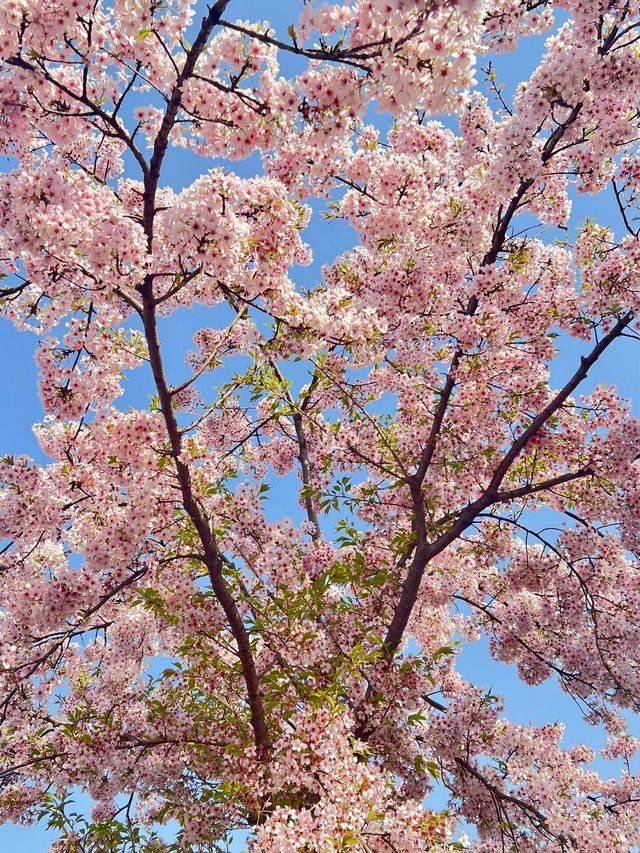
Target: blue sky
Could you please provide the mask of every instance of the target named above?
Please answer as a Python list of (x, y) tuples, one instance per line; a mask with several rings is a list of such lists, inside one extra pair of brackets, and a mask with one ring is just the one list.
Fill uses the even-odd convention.
[[(519, 722), (545, 723), (561, 719), (567, 723), (566, 746), (582, 741), (597, 747), (603, 744), (601, 733), (585, 725), (574, 703), (551, 680), (533, 691), (520, 684), (513, 669), (491, 661), (483, 640), (463, 650), (459, 666), (464, 677), (480, 682), (495, 693), (507, 696), (507, 716)], [(45, 462), (31, 431), (32, 425), (43, 417), (37, 393), (37, 374), (34, 362), (35, 336), (27, 333), (16, 333), (6, 320), (0, 317), (0, 392), (5, 402), (4, 413), (0, 421), (0, 453), (27, 454), (41, 463)], [(587, 386), (614, 380), (623, 396), (637, 396), (640, 389), (640, 370), (632, 342), (624, 341), (593, 369)], [(302, 271), (301, 285), (312, 284), (318, 278), (320, 266), (354, 244), (350, 229), (337, 223), (327, 224), (316, 214), (305, 238), (312, 244), (316, 258), (314, 265)], [(161, 325), (161, 334), (171, 362), (179, 369), (194, 331), (207, 323), (205, 311), (181, 312)], [(302, 3), (289, 1), (273, 4), (263, 4), (249, 0), (232, 0), (226, 17), (254, 20), (264, 14), (281, 35), (294, 20)], [(0, 850), (45, 853), (54, 837), (39, 827), (24, 828), (8, 825), (0, 828)], [(499, 57), (495, 66), (510, 89), (533, 70), (541, 54), (542, 40), (536, 39), (519, 50), (516, 57)], [(589, 216), (620, 231), (618, 216), (611, 195), (594, 200), (591, 196), (574, 197), (573, 223), (577, 223)], [(177, 188), (186, 185), (212, 163), (178, 149), (170, 154), (165, 182)], [(141, 367), (130, 381), (120, 406), (145, 405), (149, 379)], [(554, 366), (553, 383), (559, 386), (572, 368), (580, 351), (580, 344), (566, 341), (565, 353)], [(230, 166), (242, 174), (253, 174), (254, 161)], [(283, 73), (287, 72), (295, 60), (284, 58)], [(284, 505), (286, 498), (286, 484), (284, 480), (280, 485)], [(0, 162), (0, 169), (8, 167), (8, 161)], [(640, 735), (640, 725), (634, 725), (635, 733)]]

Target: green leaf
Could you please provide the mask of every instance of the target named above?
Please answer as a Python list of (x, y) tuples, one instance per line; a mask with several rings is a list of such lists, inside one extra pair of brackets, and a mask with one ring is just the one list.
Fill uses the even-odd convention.
[(437, 763), (429, 760), (426, 764), (427, 769), (430, 775), (435, 779), (440, 779), (440, 769)]

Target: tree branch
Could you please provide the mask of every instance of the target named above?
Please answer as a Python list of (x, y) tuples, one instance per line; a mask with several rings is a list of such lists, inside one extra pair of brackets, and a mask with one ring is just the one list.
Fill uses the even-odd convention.
[[(494, 504), (530, 494), (593, 473), (589, 467), (576, 472), (568, 472), (545, 482), (501, 493), (498, 490), (511, 465), (528, 442), (586, 377), (590, 368), (613, 342), (619, 337), (634, 317), (628, 311), (615, 325), (611, 331), (597, 344), (588, 356), (581, 358), (580, 366), (565, 386), (556, 396), (533, 420), (531, 424), (507, 451), (482, 495), (462, 509), (449, 529), (428, 545), (419, 533), (416, 551), (403, 586), (401, 597), (396, 608), (384, 641), (385, 654), (390, 660), (400, 644), (417, 598), (421, 581), (429, 561), (452, 543), (465, 529), (471, 525), (479, 513)], [(414, 482), (412, 494), (415, 510), (418, 506)], [(419, 522), (424, 516), (424, 509), (417, 517)], [(423, 506), (424, 502), (421, 498), (419, 503)]]

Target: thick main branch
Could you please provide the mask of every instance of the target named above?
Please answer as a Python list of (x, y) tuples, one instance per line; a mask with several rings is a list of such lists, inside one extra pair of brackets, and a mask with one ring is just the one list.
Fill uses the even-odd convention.
[[(534, 483), (517, 489), (500, 492), (500, 487), (512, 464), (529, 441), (556, 412), (587, 375), (589, 370), (613, 342), (620, 337), (634, 316), (629, 312), (622, 316), (610, 331), (593, 349), (588, 356), (582, 357), (579, 367), (563, 388), (554, 398), (533, 420), (531, 424), (511, 446), (498, 465), (487, 487), (476, 500), (468, 504), (458, 512), (456, 519), (446, 531), (430, 543), (418, 530), (418, 540), (415, 554), (403, 585), (402, 593), (385, 638), (384, 645), (386, 655), (391, 658), (400, 644), (417, 598), (421, 581), (427, 566), (431, 560), (457, 539), (475, 520), (480, 512), (497, 503), (526, 496), (540, 491), (543, 485)], [(588, 466), (576, 472), (568, 472), (544, 483), (545, 489), (582, 477), (593, 475), (593, 470)], [(415, 508), (422, 507), (423, 501), (421, 497), (418, 505), (415, 483), (411, 492)]]
[(157, 329), (156, 312), (151, 287), (147, 292), (143, 297), (143, 308), (142, 319), (147, 342), (151, 367), (171, 447), (184, 508), (195, 527), (202, 544), (203, 557), (214, 593), (224, 612), (231, 632), (236, 642), (247, 693), (247, 699), (251, 712), (251, 722), (254, 732), (254, 739), (257, 746), (264, 746), (268, 743), (264, 711), (255, 664), (248, 634), (235, 600), (226, 583), (223, 573), (223, 563), (208, 516), (195, 496), (189, 468), (181, 459), (182, 437), (173, 408), (172, 397), (165, 374)]
[[(264, 709), (250, 639), (235, 600), (224, 578), (223, 563), (207, 513), (195, 496), (189, 467), (182, 459), (182, 434), (176, 419), (171, 391), (165, 375), (156, 319), (156, 301), (153, 288), (154, 276), (148, 273), (139, 289), (142, 303), (142, 318), (153, 376), (171, 447), (184, 509), (194, 526), (202, 544), (203, 556), (213, 591), (225, 614), (229, 628), (235, 640), (244, 679), (256, 746), (263, 747), (268, 743)], [(172, 129), (175, 124), (182, 99), (182, 87), (193, 74), (197, 62), (203, 51), (229, 0), (218, 0), (209, 10), (189, 51), (168, 102), (154, 145), (148, 169), (144, 176), (144, 201), (143, 226), (147, 239), (147, 251), (152, 253), (157, 188)]]

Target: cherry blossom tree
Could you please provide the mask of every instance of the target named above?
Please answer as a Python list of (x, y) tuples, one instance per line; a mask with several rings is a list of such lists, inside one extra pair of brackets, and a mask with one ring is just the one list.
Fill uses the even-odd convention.
[[(236, 20), (233, 0), (204, 5), (185, 0), (1, 0), (0, 153), (10, 164), (0, 176), (1, 311), (20, 330), (35, 332), (44, 420), (34, 428), (49, 465), (22, 456), (2, 458), (0, 612), (1, 814), (4, 821), (45, 820), (60, 833), (54, 851), (214, 851), (240, 828), (252, 853), (411, 853), (415, 851), (633, 851), (640, 845), (640, 783), (629, 762), (639, 744), (627, 731), (625, 715), (640, 708), (639, 424), (615, 388), (588, 382), (594, 364), (638, 331), (640, 248), (635, 218), (640, 180), (640, 3), (636, 0), (372, 0), (301, 5), (288, 32), (275, 32), (268, 23)], [(506, 720), (501, 701), (456, 672), (456, 644), (485, 635), (495, 660), (514, 665), (531, 687), (552, 677), (608, 735), (607, 756), (627, 762), (618, 779), (599, 778), (591, 748), (562, 748), (562, 725), (522, 726)], [(304, 230), (321, 207), (326, 230), (350, 226), (354, 248), (329, 262), (311, 286), (302, 268), (313, 259)], [(507, 97), (488, 60), (546, 33), (537, 69)], [(202, 324), (169, 381), (161, 320), (189, 308)], [(611, 196), (619, 214), (616, 226), (570, 218), (574, 193)], [(202, 156), (202, 175), (184, 190), (172, 189), (166, 170), (174, 148)], [(132, 409), (116, 402), (132, 372), (146, 378), (151, 405)], [(66, 793), (78, 785), (96, 802), (90, 817), (72, 818)], [(550, 373), (565, 348), (578, 355), (561, 385)], [(179, 827), (175, 843), (160, 840), (156, 827), (173, 819)], [(434, 786), (449, 794), (446, 810), (428, 805)], [(239, 177), (236, 162), (251, 157), (255, 177)]]

